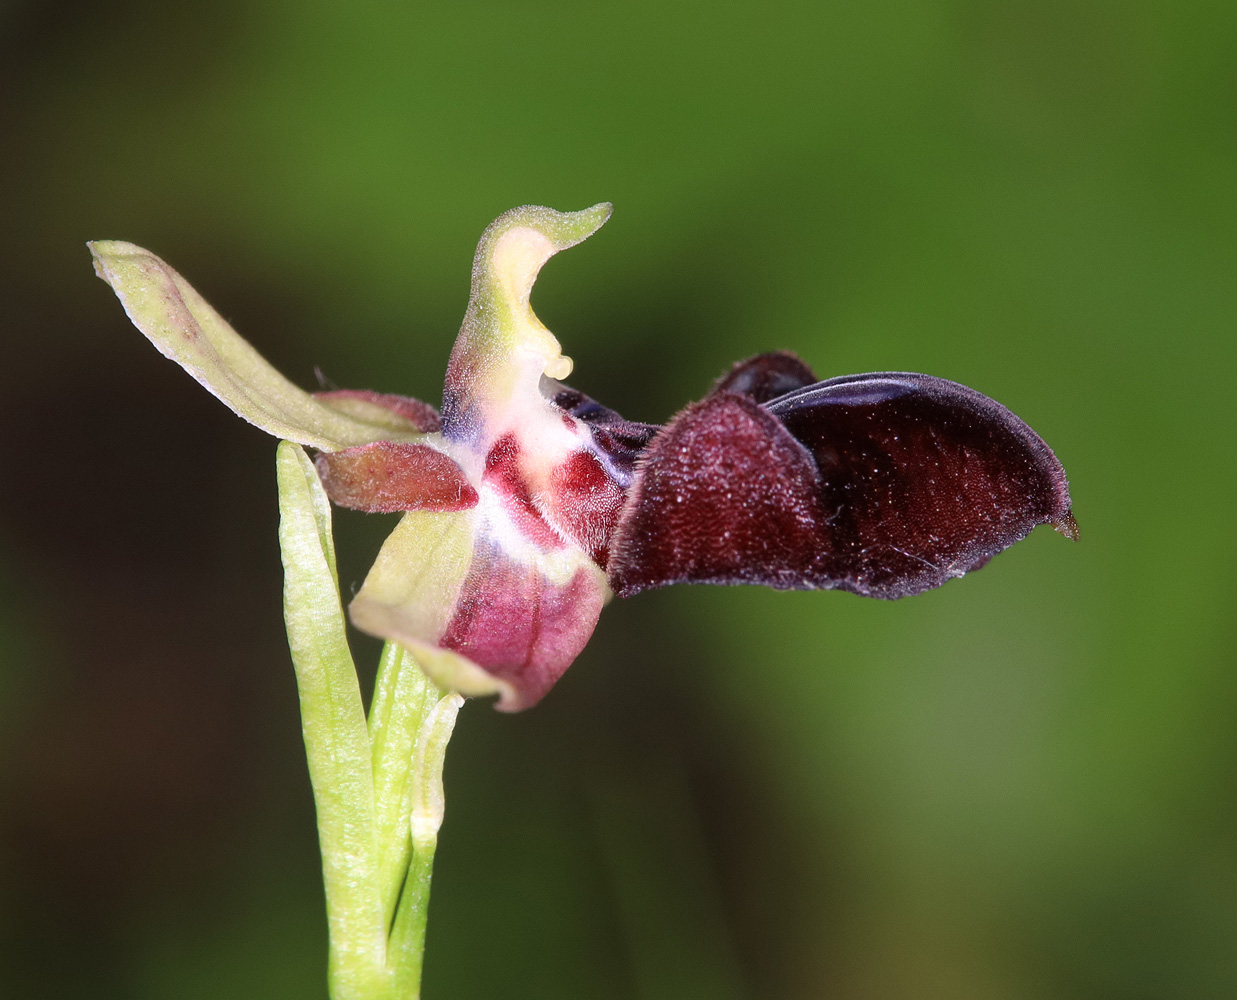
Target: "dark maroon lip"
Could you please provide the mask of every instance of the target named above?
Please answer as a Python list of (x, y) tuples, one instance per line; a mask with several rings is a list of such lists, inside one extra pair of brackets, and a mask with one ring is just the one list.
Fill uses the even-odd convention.
[[(865, 596), (893, 599), (922, 592), (979, 567), (1044, 522), (1072, 538), (1077, 536), (1064, 469), (1044, 441), (1010, 410), (976, 390), (945, 379), (911, 372), (880, 372), (807, 382), (811, 371), (794, 356), (761, 355), (736, 365), (706, 399), (689, 407), (651, 439), (636, 464), (637, 471), (611, 547), (610, 584), (621, 597), (678, 582), (755, 583), (782, 589), (843, 589)], [(769, 400), (760, 397), (787, 383), (799, 383)]]

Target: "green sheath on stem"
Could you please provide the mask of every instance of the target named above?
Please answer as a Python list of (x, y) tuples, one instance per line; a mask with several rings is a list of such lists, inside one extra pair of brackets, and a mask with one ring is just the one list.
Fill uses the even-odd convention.
[(406, 800), (411, 807), (404, 824), (410, 836), (411, 856), (406, 866), (406, 875), (389, 943), (388, 960), (400, 981), (419, 984), (422, 968), (432, 866), (445, 806), (442, 777), (446, 749), (463, 699), (458, 693), (450, 693), (428, 702), (417, 736), (414, 760), (408, 783), (411, 793)]

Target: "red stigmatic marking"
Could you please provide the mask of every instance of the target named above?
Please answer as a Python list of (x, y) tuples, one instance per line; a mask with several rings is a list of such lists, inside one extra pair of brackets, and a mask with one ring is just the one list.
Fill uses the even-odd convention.
[(531, 542), (549, 551), (563, 547), (565, 543), (547, 522), (537, 508), (519, 467), (520, 446), (514, 434), (510, 433), (500, 438), (486, 455), (484, 479), (499, 495), (518, 528)]
[[(594, 454), (583, 450), (574, 453), (552, 472), (549, 497), (543, 498), (544, 512), (536, 504), (519, 467), (519, 444), (514, 434), (507, 434), (498, 440), (487, 455), (484, 477), (487, 483), (497, 490), (520, 530), (533, 542), (547, 549), (558, 548), (564, 544), (555, 528), (573, 540), (604, 568), (610, 541), (626, 494)], [(575, 420), (568, 416), (574, 430)]]

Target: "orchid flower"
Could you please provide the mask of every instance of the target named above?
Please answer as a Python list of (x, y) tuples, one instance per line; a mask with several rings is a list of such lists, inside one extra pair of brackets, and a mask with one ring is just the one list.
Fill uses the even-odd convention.
[(275, 371), (167, 263), (131, 243), (92, 242), (97, 273), (113, 287), (138, 330), (239, 415), (269, 433), (310, 447), (327, 494), (338, 505), (368, 511), (405, 511), (348, 610), (356, 627), (407, 648), (437, 685), (471, 696), (497, 694), (500, 710), (523, 710), (542, 698), (582, 650), (612, 593), (624, 597), (672, 583), (761, 584), (781, 589), (840, 589), (871, 597), (896, 598), (922, 592), (978, 567), (1042, 523), (1077, 538), (1064, 468), (1025, 422), (995, 401), (957, 383), (921, 374), (886, 372), (819, 380), (803, 362), (788, 353), (762, 354), (741, 363), (664, 426), (631, 422), (565, 384), (573, 364), (530, 307), (530, 293), (540, 269), (552, 255), (589, 237), (610, 217), (609, 204), (571, 213), (526, 206), (504, 214), (485, 231), (475, 255), (469, 305), (448, 365), (441, 411), (415, 399), (368, 391), (304, 392)]

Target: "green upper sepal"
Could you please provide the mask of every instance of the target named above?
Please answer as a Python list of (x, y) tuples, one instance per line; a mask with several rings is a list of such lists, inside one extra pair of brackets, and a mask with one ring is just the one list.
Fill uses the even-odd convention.
[(580, 242), (598, 230), (611, 215), (612, 205), (604, 202), (582, 211), (564, 213), (540, 206), (524, 206), (509, 211), (491, 223), (480, 240), (474, 258), (469, 306), (450, 357), (444, 390), (443, 413), (444, 430), (450, 437), (494, 440), (493, 426), (517, 412), (525, 419), (546, 407), (541, 392), (541, 378), (564, 379), (573, 368), (554, 335), (539, 320), (530, 306), (531, 290), (541, 269), (551, 256)]
[(317, 399), (282, 376), (209, 305), (175, 270), (154, 254), (133, 244), (119, 241), (88, 242), (97, 275), (112, 287), (135, 326), (166, 356), (177, 363), (242, 418), (273, 435), (329, 452), (379, 441), (419, 442), (427, 437), (406, 420), (403, 427), (375, 406), (367, 420), (361, 404), (346, 406)]

